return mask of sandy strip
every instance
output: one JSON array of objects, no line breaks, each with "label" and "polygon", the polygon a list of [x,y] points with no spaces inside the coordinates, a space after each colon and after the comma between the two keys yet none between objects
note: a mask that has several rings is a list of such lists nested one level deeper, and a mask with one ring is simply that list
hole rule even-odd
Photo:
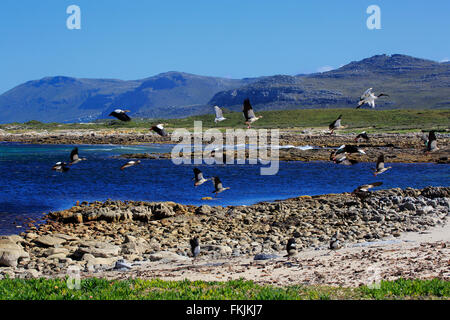
[{"label": "sandy strip", "polygon": [[311,250],[301,251],[297,256],[290,259],[283,257],[284,252],[279,253],[279,258],[261,261],[254,261],[252,257],[234,257],[227,259],[212,260],[206,256],[201,256],[194,264],[189,260],[181,262],[151,262],[144,265],[135,264],[131,271],[106,271],[101,274],[83,274],[83,277],[88,276],[105,277],[110,279],[141,278],[158,278],[166,280],[188,280],[222,281],[243,278],[262,284],[283,285],[303,284],[308,285],[318,284],[336,286],[351,287],[367,284],[377,284],[381,279],[388,280],[394,280],[400,278],[412,278],[421,279],[438,278],[450,281],[450,222],[443,226],[433,228],[424,233],[405,233],[400,237],[373,243],[352,244],[336,251],[324,250]]}]

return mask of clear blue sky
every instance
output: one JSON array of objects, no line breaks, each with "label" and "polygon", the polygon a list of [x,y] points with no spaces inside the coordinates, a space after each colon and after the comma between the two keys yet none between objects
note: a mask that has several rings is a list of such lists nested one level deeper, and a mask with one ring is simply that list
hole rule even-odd
[{"label": "clear blue sky", "polygon": [[[294,0],[265,1],[261,0],[157,0],[38,0],[2,0],[0,8],[0,94],[28,80],[57,75],[90,78],[140,79],[166,71],[181,71],[198,74],[237,78],[267,75],[308,73],[339,66],[377,54],[401,53],[437,61],[450,59],[450,18],[450,0],[421,1],[415,0],[348,0],[344,1]],[[81,9],[81,30],[67,30],[66,25],[66,7],[76,3]],[[381,9],[382,30],[369,30],[366,26],[367,6],[377,4]]]}]

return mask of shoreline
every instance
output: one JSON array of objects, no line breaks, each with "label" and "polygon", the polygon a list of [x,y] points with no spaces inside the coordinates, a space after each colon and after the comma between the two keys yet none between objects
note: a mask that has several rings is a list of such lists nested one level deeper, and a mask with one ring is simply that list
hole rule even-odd
[{"label": "shoreline", "polygon": [[[448,216],[450,211],[450,187],[430,187],[422,189],[392,189],[375,191],[363,200],[347,193],[300,197],[272,202],[263,202],[250,206],[196,206],[182,205],[171,202],[113,201],[84,203],[67,210],[49,213],[47,222],[20,235],[1,237],[0,246],[8,246],[10,253],[15,252],[15,266],[0,267],[0,278],[7,274],[14,277],[64,277],[70,265],[80,269],[81,277],[125,278],[130,277],[159,277],[163,279],[218,280],[237,279],[241,277],[259,282],[283,285],[296,283],[301,284],[358,285],[357,281],[371,276],[360,276],[369,262],[387,261],[379,267],[385,280],[408,276],[422,278],[433,276],[449,280],[448,259],[450,247]],[[188,239],[194,235],[199,236],[202,252],[194,266],[190,257]],[[292,236],[297,239],[299,253],[289,261],[283,257],[285,242]],[[340,232],[343,248],[334,252],[327,249],[331,237],[336,231]],[[278,258],[259,261],[252,260],[259,253],[276,254]],[[130,269],[124,270],[114,269],[117,261],[123,259]],[[428,236],[417,232],[431,232]]]}]

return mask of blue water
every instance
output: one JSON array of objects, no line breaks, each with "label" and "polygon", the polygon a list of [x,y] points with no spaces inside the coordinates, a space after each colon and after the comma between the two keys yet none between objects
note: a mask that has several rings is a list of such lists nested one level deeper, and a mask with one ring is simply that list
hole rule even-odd
[{"label": "blue water", "polygon": [[[383,181],[381,188],[406,187],[447,186],[450,179],[450,166],[442,164],[411,164],[387,163],[392,169],[375,178],[372,173],[373,163],[361,163],[354,166],[336,165],[330,162],[280,162],[279,174],[272,176],[260,176],[261,165],[174,165],[171,160],[160,160],[142,159],[140,165],[128,168],[122,171],[118,168],[128,160],[111,158],[122,153],[169,152],[173,148],[169,145],[124,146],[114,145],[78,145],[80,156],[88,159],[72,166],[68,173],[52,172],[51,167],[58,161],[67,161],[73,145],[31,145],[12,143],[0,143],[0,234],[18,233],[24,229],[15,228],[23,217],[32,218],[41,217],[44,212],[71,208],[78,201],[91,201],[111,199],[157,201],[172,201],[184,204],[235,205],[248,205],[261,201],[284,199],[301,195],[313,195],[329,193],[351,192],[358,185],[376,181]],[[194,189],[192,180],[194,167],[199,167],[207,178],[215,174],[220,177],[225,187],[232,187],[211,201],[200,199],[206,196],[212,196],[213,186],[210,181]]]}]

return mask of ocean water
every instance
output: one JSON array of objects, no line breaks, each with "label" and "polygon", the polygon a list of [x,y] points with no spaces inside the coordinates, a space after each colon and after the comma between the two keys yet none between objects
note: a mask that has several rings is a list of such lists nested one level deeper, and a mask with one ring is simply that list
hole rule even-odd
[{"label": "ocean water", "polygon": [[[0,234],[20,233],[24,229],[15,227],[25,218],[39,218],[46,212],[70,208],[78,201],[102,201],[108,199],[123,200],[166,201],[197,205],[249,205],[262,201],[278,200],[304,195],[314,195],[330,193],[351,192],[359,185],[376,181],[382,181],[383,185],[377,189],[414,187],[421,188],[428,186],[448,186],[450,179],[450,166],[443,164],[413,164],[387,163],[392,169],[376,177],[371,172],[376,163],[362,163],[352,166],[337,165],[330,162],[280,162],[278,174],[271,176],[260,176],[260,168],[268,166],[259,164],[229,165],[174,165],[171,160],[160,160],[142,159],[140,165],[128,168],[122,171],[120,167],[129,160],[111,158],[124,153],[170,152],[172,145],[160,145],[125,146],[117,145],[78,145],[80,156],[88,159],[72,166],[67,173],[56,172],[50,169],[58,161],[68,161],[73,145],[33,145],[13,143],[0,143]],[[198,187],[193,186],[193,167],[201,168],[205,177],[219,176],[224,186],[232,188],[214,197],[213,184],[209,181]],[[207,196],[213,197],[213,200],[200,200]]]}]

